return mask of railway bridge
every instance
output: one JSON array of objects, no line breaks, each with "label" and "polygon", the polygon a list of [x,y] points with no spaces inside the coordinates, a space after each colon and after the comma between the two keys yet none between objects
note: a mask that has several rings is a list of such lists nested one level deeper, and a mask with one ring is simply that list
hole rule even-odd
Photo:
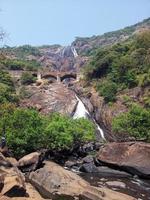
[{"label": "railway bridge", "polygon": [[70,78],[75,80],[79,80],[79,74],[77,72],[67,71],[61,71],[63,72],[57,71],[50,71],[46,72],[42,71],[35,71],[19,70],[9,70],[10,75],[17,80],[20,80],[23,73],[27,73],[26,72],[31,74],[35,77],[37,77],[37,80],[48,79],[48,80],[52,79],[57,81],[58,82],[62,82],[66,79]]}]

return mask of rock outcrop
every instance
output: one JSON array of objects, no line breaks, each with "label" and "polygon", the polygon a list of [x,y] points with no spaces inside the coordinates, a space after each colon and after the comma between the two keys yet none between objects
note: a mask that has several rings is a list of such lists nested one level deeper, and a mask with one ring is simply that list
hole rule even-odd
[{"label": "rock outcrop", "polygon": [[49,198],[56,199],[61,197],[70,200],[76,199],[85,200],[136,200],[133,197],[123,194],[104,188],[97,188],[92,186],[77,175],[70,171],[68,171],[64,169],[58,165],[52,162],[51,162],[46,161],[44,167],[35,171],[36,172],[31,172],[30,176],[29,177],[30,182],[37,188],[41,195],[45,198]]},{"label": "rock outcrop", "polygon": [[44,86],[28,86],[26,89],[27,93],[29,93],[29,97],[22,100],[20,104],[22,108],[23,107],[31,107],[35,108],[41,112],[45,114],[48,114],[54,112],[58,112],[64,114],[71,115],[75,108],[77,103],[77,101],[73,92],[71,91],[66,87],[62,84],[54,83],[53,84],[49,84]]},{"label": "rock outcrop", "polygon": [[98,160],[104,163],[109,166],[114,166],[117,168],[119,168],[127,171],[131,173],[132,174],[134,174],[144,178],[150,178],[150,145],[149,143],[139,142],[125,142],[120,143],[112,142],[114,143],[109,143],[107,144],[99,150],[99,152],[97,156]]}]

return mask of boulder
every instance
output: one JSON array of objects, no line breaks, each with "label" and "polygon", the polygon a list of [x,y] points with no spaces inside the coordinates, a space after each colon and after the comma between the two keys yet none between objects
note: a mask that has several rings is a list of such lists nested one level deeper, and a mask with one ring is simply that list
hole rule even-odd
[{"label": "boulder", "polygon": [[[42,198],[38,191],[29,183],[26,183],[26,194],[27,192],[26,197],[14,197],[10,199],[12,200],[44,200],[44,198]],[[48,200],[50,200],[49,198]]]},{"label": "boulder", "polygon": [[91,173],[95,173],[98,172],[98,168],[96,166],[94,162],[94,157],[91,155],[89,155],[85,157],[82,159],[82,165],[81,165],[79,170],[83,172]]},{"label": "boulder", "polygon": [[77,165],[75,161],[69,161],[69,160],[65,162],[65,167],[69,168],[73,168],[72,167]]},{"label": "boulder", "polygon": [[[30,183],[26,183],[26,196],[22,197],[11,197],[11,198],[7,196],[3,195],[5,196],[0,197],[0,200],[44,200],[44,198],[42,198],[40,194],[38,192]],[[47,199],[50,200],[52,199]]]},{"label": "boulder", "polygon": [[35,186],[43,197],[44,198],[53,198],[51,199],[63,198],[67,200],[79,199],[80,200],[115,200],[136,200],[133,197],[110,190],[106,188],[97,188],[92,186],[76,174],[70,171],[66,170],[62,167],[52,162],[48,161],[46,161],[44,167],[30,173],[29,177],[29,181]]},{"label": "boulder", "polygon": [[18,163],[16,159],[12,157],[6,157],[6,160],[13,166],[17,166]]},{"label": "boulder", "polygon": [[111,177],[123,178],[127,178],[132,177],[132,175],[126,172],[118,170],[115,170],[105,166],[100,166],[102,167],[97,167],[99,175],[101,174],[102,176]]},{"label": "boulder", "polygon": [[4,156],[0,151],[0,166],[11,167],[12,165]]},{"label": "boulder", "polygon": [[40,166],[41,166],[44,159],[44,153],[36,152],[32,152],[34,153],[31,153],[25,156],[18,161],[17,166],[20,169],[24,172],[27,172],[35,170]]},{"label": "boulder", "polygon": [[[6,196],[2,196],[0,197],[0,200],[11,200],[12,199]],[[1,195],[1,194],[0,194]]]},{"label": "boulder", "polygon": [[126,188],[126,184],[120,181],[108,181],[105,183],[109,186],[121,188],[125,189]]},{"label": "boulder", "polygon": [[93,156],[89,155],[87,156],[82,159],[83,161],[83,163],[89,163],[94,162],[94,160]]},{"label": "boulder", "polygon": [[112,166],[126,171],[134,175],[137,175],[144,178],[150,178],[150,143],[138,142],[124,142],[120,143],[114,142],[113,143],[109,143],[99,150],[97,157],[97,159],[101,162],[105,163],[105,165]]},{"label": "boulder", "polygon": [[94,162],[89,162],[91,163],[86,163],[82,164],[82,165],[79,170],[82,172],[91,173],[97,173],[98,172],[98,168],[95,166]]},{"label": "boulder", "polygon": [[25,181],[25,179],[23,175],[17,168],[13,167],[9,168],[3,167],[1,165],[0,170],[0,181],[2,186],[1,189],[0,194],[1,192],[1,196],[4,195],[11,196],[9,197],[16,196],[25,196],[26,192]]}]

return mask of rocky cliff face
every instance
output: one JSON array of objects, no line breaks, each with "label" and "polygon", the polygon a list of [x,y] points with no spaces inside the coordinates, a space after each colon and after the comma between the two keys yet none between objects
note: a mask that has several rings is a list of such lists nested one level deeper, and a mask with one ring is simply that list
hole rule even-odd
[{"label": "rocky cliff face", "polygon": [[149,29],[150,27],[150,18],[149,18],[145,20],[132,26],[130,26],[120,30],[111,32],[96,36],[89,37],[85,37],[81,38],[82,37],[77,37],[75,41],[69,46],[53,45],[49,45],[38,47],[33,47],[29,45],[25,45],[20,47],[11,47],[7,47],[3,49],[2,48],[2,52],[5,52],[7,56],[8,57],[12,59],[16,59],[35,60],[41,63],[42,69],[42,70],[63,71],[79,71],[89,59],[89,57],[92,53],[94,51],[98,48],[99,48],[111,45],[115,43],[123,41],[131,37],[135,33],[144,29]]},{"label": "rocky cliff face", "polygon": [[44,114],[48,114],[53,112],[57,112],[68,115],[70,116],[76,107],[77,101],[73,92],[69,90],[62,84],[56,83],[52,83],[54,84],[39,86],[34,86],[36,85],[31,86],[27,86],[26,89],[27,97],[23,99],[20,103],[21,108],[22,107],[26,107],[30,108],[31,107],[35,108]]},{"label": "rocky cliff face", "polygon": [[65,47],[60,47],[55,50],[56,51],[51,51],[51,49],[44,50],[44,49],[41,51],[43,54],[39,61],[41,62],[44,67],[45,68],[50,69],[56,71],[56,70],[61,71],[79,71],[80,67],[83,66],[86,60],[84,57],[79,56],[76,50],[73,46],[69,46]]}]

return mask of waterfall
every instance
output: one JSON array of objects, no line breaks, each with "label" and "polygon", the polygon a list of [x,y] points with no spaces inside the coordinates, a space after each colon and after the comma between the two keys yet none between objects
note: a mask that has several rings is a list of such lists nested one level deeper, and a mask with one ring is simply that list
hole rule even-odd
[{"label": "waterfall", "polygon": [[87,110],[81,100],[76,96],[76,98],[78,101],[77,107],[75,112],[73,116],[74,119],[81,118],[86,118],[91,115],[89,113]]},{"label": "waterfall", "polygon": [[93,119],[90,115],[90,114],[87,109],[86,109],[84,104],[83,103],[79,98],[77,95],[76,98],[78,101],[77,107],[75,112],[73,116],[73,119],[84,118],[88,118],[88,117],[92,118],[92,119],[94,122],[96,126],[98,131],[99,131],[100,134],[102,139],[105,140],[104,133],[102,129],[100,127],[95,120],[96,119]]},{"label": "waterfall", "polygon": [[79,55],[78,54],[75,48],[73,47],[71,47],[72,52],[75,58]]}]

